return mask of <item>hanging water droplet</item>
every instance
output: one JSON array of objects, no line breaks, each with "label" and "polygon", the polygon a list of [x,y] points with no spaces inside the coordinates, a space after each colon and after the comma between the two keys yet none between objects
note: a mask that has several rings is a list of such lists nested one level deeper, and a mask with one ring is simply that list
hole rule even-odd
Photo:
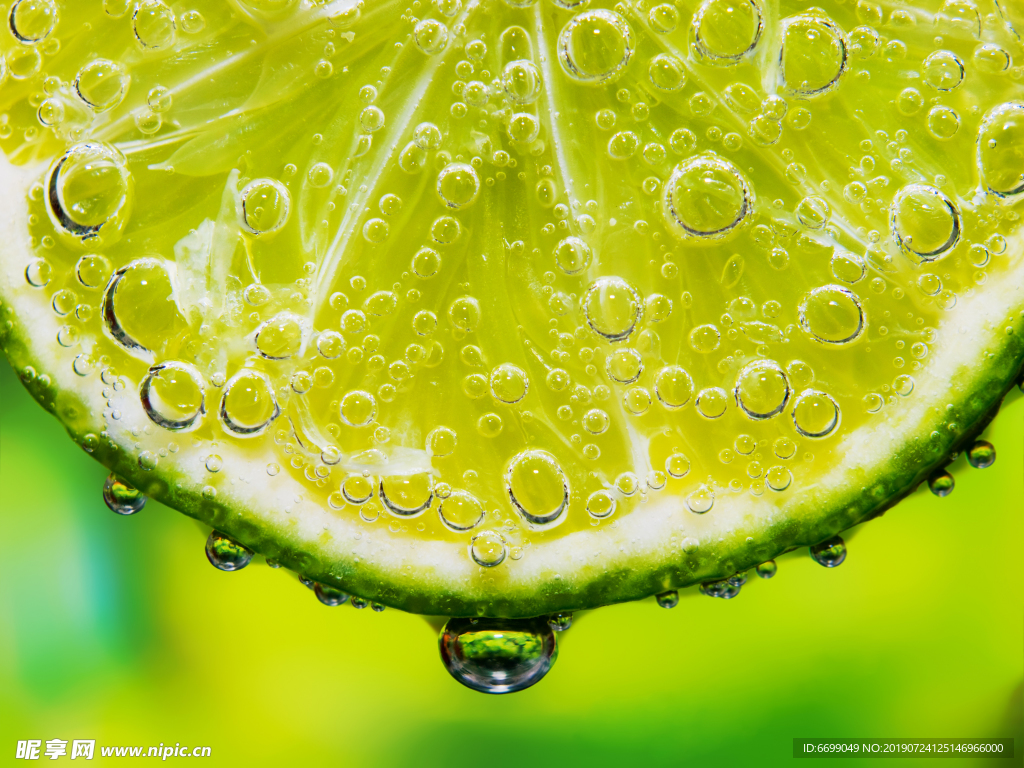
[{"label": "hanging water droplet", "polygon": [[823,438],[833,433],[839,427],[841,415],[839,407],[835,400],[825,392],[807,389],[801,392],[794,403],[793,414],[794,425],[798,433],[806,437],[815,438]]},{"label": "hanging water droplet", "polygon": [[748,183],[737,167],[730,162],[713,154],[704,154],[689,159],[676,166],[663,188],[663,210],[666,222],[672,231],[685,239],[712,241],[724,238],[739,227],[752,208],[753,198]]},{"label": "hanging water droplet", "polygon": [[838,536],[835,536],[825,541],[810,547],[810,553],[812,558],[820,564],[828,568],[832,568],[838,566],[845,560],[847,552],[846,546],[842,538]]},{"label": "hanging water droplet", "polygon": [[677,590],[670,590],[656,595],[656,600],[659,606],[663,608],[670,609],[676,607],[679,601],[679,595]]},{"label": "hanging water droplet", "polygon": [[566,611],[552,614],[548,616],[547,621],[552,630],[556,632],[562,632],[568,630],[572,625],[574,615],[570,612]]},{"label": "hanging water droplet", "polygon": [[770,579],[777,573],[777,563],[773,560],[769,560],[756,566],[756,572],[759,577],[765,579]]},{"label": "hanging water droplet", "polygon": [[83,242],[98,243],[109,246],[119,239],[131,213],[134,195],[134,180],[124,156],[114,147],[94,142],[86,142],[73,147],[54,163],[49,172],[46,183],[49,218],[58,231]]},{"label": "hanging water droplet", "polygon": [[779,364],[769,360],[760,360],[749,364],[740,371],[734,391],[736,402],[752,420],[763,420],[776,416],[784,410],[789,400],[791,390],[786,376]]},{"label": "hanging water droplet", "polygon": [[569,501],[569,483],[554,456],[543,450],[528,450],[518,453],[512,460],[505,474],[506,489],[514,506],[531,527],[549,526],[560,521]]},{"label": "hanging water droplet", "polygon": [[994,447],[990,442],[983,440],[977,440],[967,451],[967,459],[973,468],[987,468],[993,465],[996,459],[996,452]]},{"label": "hanging water droplet", "polygon": [[947,470],[940,470],[928,478],[928,487],[933,494],[941,498],[947,496],[953,492],[955,485],[954,477]]},{"label": "hanging water droplet", "polygon": [[105,480],[103,491],[103,499],[110,510],[120,515],[131,515],[140,511],[146,505],[147,497],[138,490],[116,475],[112,473]]},{"label": "hanging water droplet", "polygon": [[440,634],[439,645],[442,662],[453,677],[465,686],[484,693],[501,694],[522,690],[536,683],[547,674],[557,657],[557,645],[554,632],[545,619],[471,619],[453,618],[448,621]]},{"label": "hanging water droplet", "polygon": [[920,184],[912,184],[900,190],[894,198],[890,213],[891,230],[896,243],[915,264],[936,260],[946,254],[957,245],[961,236],[961,219],[960,212],[949,198],[936,188]]},{"label": "hanging water droplet", "polygon": [[201,416],[205,415],[205,389],[202,376],[194,367],[185,363],[171,361],[151,367],[140,387],[140,396],[143,409],[152,421],[165,429],[177,431],[190,429],[198,425]]},{"label": "hanging water droplet", "polygon": [[608,82],[621,74],[628,64],[634,51],[634,39],[632,30],[624,18],[617,13],[603,9],[584,12],[576,16],[564,26],[559,35],[557,45],[559,62],[567,75],[574,80],[594,84]]},{"label": "hanging water droplet", "polygon": [[239,570],[249,564],[254,554],[253,551],[222,533],[215,530],[210,533],[206,545],[205,550],[208,559],[213,566],[223,571],[234,571]]},{"label": "hanging water droplet", "polygon": [[276,399],[273,386],[269,378],[261,372],[252,370],[242,370],[236,374],[225,384],[219,408],[219,415],[226,428],[239,436],[254,436],[261,433],[281,412]]},{"label": "hanging water droplet", "polygon": [[609,341],[621,341],[629,337],[634,330],[642,315],[644,307],[643,301],[638,291],[623,279],[616,277],[600,277],[589,286],[582,300],[582,305],[587,322],[591,329]]},{"label": "hanging water droplet", "polygon": [[389,512],[398,517],[409,518],[415,517],[426,511],[430,506],[433,500],[433,494],[431,480],[429,474],[423,473],[409,475],[381,476],[379,488],[380,498]]},{"label": "hanging water droplet", "polygon": [[731,584],[729,579],[716,580],[718,581],[705,582],[700,585],[700,592],[706,596],[724,599],[731,599],[735,597],[740,593],[741,585]]},{"label": "hanging water droplet", "polygon": [[332,607],[338,606],[343,604],[350,599],[348,594],[336,588],[318,582],[314,582],[313,589],[317,599],[323,604]]},{"label": "hanging water droplet", "polygon": [[696,50],[707,62],[723,65],[732,65],[753,54],[763,33],[765,24],[762,10],[757,0],[705,0],[693,16],[692,33]]},{"label": "hanging water droplet", "polygon": [[250,233],[257,236],[273,234],[286,225],[290,214],[290,194],[285,186],[279,181],[261,177],[251,182],[244,187],[239,196],[240,204],[240,223]]},{"label": "hanging water droplet", "polygon": [[863,311],[860,301],[856,294],[844,287],[837,285],[826,285],[814,289],[803,298],[798,309],[799,322],[803,330],[819,341],[830,344],[844,344],[854,342],[862,333],[865,326]]}]

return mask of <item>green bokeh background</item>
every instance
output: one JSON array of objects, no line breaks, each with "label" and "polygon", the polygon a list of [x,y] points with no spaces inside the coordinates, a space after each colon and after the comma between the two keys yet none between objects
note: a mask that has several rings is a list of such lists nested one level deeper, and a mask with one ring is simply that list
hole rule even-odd
[{"label": "green bokeh background", "polygon": [[[1021,576],[1024,523],[1024,401],[1015,390],[987,435],[999,452],[995,466],[982,472],[956,461],[957,491],[943,500],[921,488],[892,511],[849,535],[849,555],[842,567],[826,571],[801,553],[782,557],[773,581],[749,583],[735,601],[709,599],[687,589],[677,609],[665,611],[651,600],[588,612],[561,638],[559,660],[545,681],[512,696],[484,696],[457,685],[439,663],[435,633],[422,618],[401,613],[325,607],[289,573],[264,566],[260,557],[241,573],[224,574],[208,566],[203,551],[204,531],[194,522],[153,502],[134,518],[110,514],[100,497],[105,471],[67,438],[59,424],[34,404],[5,362],[0,362],[0,764],[13,763],[16,739],[88,738],[107,745],[202,744],[213,748],[203,765],[294,765],[421,766],[484,763],[490,768],[540,762],[558,765],[778,765],[792,763],[792,737],[1016,737],[1017,755],[1023,753],[1024,607]],[[1011,764],[960,759],[956,764]]]}]

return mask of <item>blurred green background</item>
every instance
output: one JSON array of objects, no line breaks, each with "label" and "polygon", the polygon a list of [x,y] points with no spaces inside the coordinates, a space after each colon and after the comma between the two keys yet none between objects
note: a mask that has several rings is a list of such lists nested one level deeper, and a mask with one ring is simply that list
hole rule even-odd
[{"label": "blurred green background", "polygon": [[291,575],[256,562],[240,573],[224,574],[209,566],[203,552],[204,533],[195,522],[152,502],[134,518],[119,518],[106,509],[100,496],[105,470],[69,441],[60,425],[31,400],[5,362],[0,366],[0,764],[12,763],[16,739],[95,738],[99,744],[150,745],[179,742],[213,747],[203,765],[298,765],[425,766],[484,762],[491,768],[541,761],[559,765],[774,765],[792,762],[792,737],[1014,737],[1023,752],[1024,621],[1021,574],[1024,525],[1024,401],[1015,390],[988,435],[999,451],[996,465],[981,472],[958,460],[954,495],[938,500],[922,488],[895,509],[849,536],[849,557],[831,572],[797,553],[780,559],[778,575],[769,583],[756,579],[732,602],[686,593],[677,608],[667,612],[650,600],[587,613],[561,639],[559,660],[548,677],[532,689],[509,696],[485,696],[460,687],[439,662],[435,634],[422,618],[400,613],[325,607]]}]

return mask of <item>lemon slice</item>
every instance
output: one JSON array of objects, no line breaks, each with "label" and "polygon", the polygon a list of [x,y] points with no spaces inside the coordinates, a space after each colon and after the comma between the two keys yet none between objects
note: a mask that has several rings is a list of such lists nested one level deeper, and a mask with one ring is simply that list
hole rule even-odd
[{"label": "lemon slice", "polygon": [[[830,567],[846,557],[840,532],[886,509],[929,477],[940,496],[952,488],[943,466],[974,440],[1019,374],[1024,356],[1024,248],[1019,207],[1024,188],[1024,114],[1019,13],[1010,3],[908,2],[893,10],[869,3],[730,0],[651,2],[251,0],[212,2],[15,0],[1,41],[0,190],[5,237],[0,245],[0,340],[28,389],[112,475],[104,493],[115,512],[138,512],[148,495],[216,528],[206,548],[213,564],[232,571],[258,553],[301,574],[326,604],[386,605],[430,615],[513,619],[546,616],[563,629],[570,611],[655,595],[668,607],[689,584],[720,598],[736,595],[750,569],[770,577],[777,554],[802,546]],[[443,650],[476,681],[485,665],[515,648],[505,690],[535,681],[553,659],[553,641],[537,621],[498,640],[467,620],[442,637]],[[982,466],[995,457],[981,444],[970,455]]]}]

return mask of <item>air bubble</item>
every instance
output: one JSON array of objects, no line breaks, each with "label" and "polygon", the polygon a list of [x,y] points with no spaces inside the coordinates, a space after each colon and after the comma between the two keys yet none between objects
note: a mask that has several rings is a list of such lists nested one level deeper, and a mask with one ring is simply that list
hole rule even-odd
[{"label": "air bubble", "polygon": [[279,181],[262,177],[251,182],[240,192],[240,222],[247,231],[254,235],[266,235],[276,233],[287,223],[290,213],[290,195],[286,187]]},{"label": "air bubble", "polygon": [[798,314],[800,324],[803,330],[819,341],[831,344],[844,344],[854,342],[862,333],[865,327],[863,312],[859,298],[850,290],[838,285],[826,285],[814,289],[805,296],[799,306]]},{"label": "air bubble", "polygon": [[788,468],[784,466],[778,465],[769,468],[765,476],[765,483],[767,487],[774,491],[779,492],[786,490],[792,483],[792,474]]},{"label": "air bubble", "polygon": [[485,531],[474,536],[470,543],[469,549],[470,557],[477,565],[488,568],[497,566],[505,561],[507,554],[507,546],[500,534],[492,531]]},{"label": "air bubble", "polygon": [[410,475],[390,476],[380,478],[379,492],[381,500],[391,514],[401,517],[410,518],[420,515],[429,508],[433,500],[433,494],[430,475],[425,473],[419,473]]},{"label": "air bubble", "polygon": [[713,489],[706,485],[701,485],[687,496],[685,502],[689,510],[696,514],[704,514],[710,511],[714,505],[715,497]]},{"label": "air bubble", "polygon": [[16,39],[20,42],[26,44],[33,44],[43,41],[51,34],[59,19],[58,9],[53,0],[17,0],[11,8],[9,15],[9,28]]},{"label": "air bubble", "polygon": [[559,268],[567,274],[572,275],[580,273],[590,265],[592,258],[592,251],[589,245],[579,237],[571,236],[561,240],[555,247],[554,252],[555,261]]},{"label": "air bubble", "polygon": [[669,54],[659,54],[651,58],[648,64],[648,77],[651,83],[658,89],[669,92],[678,91],[686,84],[686,75],[684,66],[678,58]]},{"label": "air bubble", "polygon": [[953,90],[961,84],[964,78],[965,70],[964,65],[957,55],[950,51],[941,50],[931,53],[925,60],[923,64],[923,75],[926,82],[938,91],[945,92]]},{"label": "air bubble", "polygon": [[784,410],[790,398],[790,387],[785,374],[778,364],[769,360],[760,360],[749,364],[740,371],[734,391],[737,404],[752,420],[763,420],[776,416]]},{"label": "air bubble", "polygon": [[353,474],[346,478],[341,485],[341,493],[344,499],[349,503],[355,505],[362,505],[371,499],[373,495],[374,485],[372,478],[359,474]]},{"label": "air bubble", "polygon": [[527,105],[533,103],[539,97],[542,87],[541,73],[537,67],[532,61],[525,59],[520,59],[507,63],[502,72],[502,86],[509,99],[514,103],[520,105]]},{"label": "air bubble", "polygon": [[683,407],[688,403],[694,392],[694,385],[693,380],[689,373],[680,366],[673,365],[664,367],[656,374],[654,386],[656,396],[663,406],[670,410]]},{"label": "air bubble", "polygon": [[49,219],[58,230],[83,242],[101,243],[107,247],[119,239],[131,213],[134,194],[134,180],[124,156],[117,150],[105,144],[87,142],[72,147],[51,167],[46,184]]},{"label": "air bubble", "polygon": [[[116,272],[107,284],[101,304],[101,312],[106,332],[120,345],[131,352],[148,353],[161,346],[187,327],[174,302],[165,300],[174,293],[170,277],[162,261],[155,258],[143,258],[130,263]],[[140,312],[139,307],[146,307],[145,313]]]},{"label": "air bubble", "polygon": [[782,49],[780,56],[782,82],[787,90],[794,95],[805,98],[820,96],[837,88],[847,66],[848,41],[842,30],[832,19],[817,12],[809,11],[783,20]]},{"label": "air bubble", "polygon": [[150,368],[140,387],[141,403],[147,415],[155,424],[169,430],[180,431],[195,427],[205,412],[205,388],[201,374],[191,365],[180,362],[165,362]]},{"label": "air bubble", "polygon": [[705,388],[698,393],[695,403],[695,407],[700,414],[706,418],[711,419],[715,419],[720,417],[725,413],[728,403],[728,396],[725,390],[721,388],[715,387],[713,388]]},{"label": "air bubble", "polygon": [[529,381],[526,373],[519,367],[509,363],[498,365],[492,372],[490,378],[490,390],[493,397],[500,402],[507,404],[517,403],[525,397],[529,388]]},{"label": "air bubble", "polygon": [[1024,194],[1024,153],[1020,150],[1024,143],[1024,102],[1007,102],[989,111],[983,119],[978,135],[978,162],[983,182],[987,189],[1000,197],[1009,198]]},{"label": "air bubble", "polygon": [[454,490],[445,498],[441,502],[438,508],[439,517],[443,525],[454,532],[463,532],[473,529],[483,521],[485,512],[483,505],[476,497],[466,491]]},{"label": "air bubble", "polygon": [[663,208],[666,221],[672,231],[685,238],[700,240],[720,240],[738,227],[751,210],[753,199],[747,182],[737,167],[728,161],[711,154],[705,154],[687,160],[677,166],[664,186],[663,197]]},{"label": "air bubble", "polygon": [[449,37],[448,29],[439,21],[432,19],[426,19],[417,23],[413,31],[413,36],[417,46],[422,52],[428,55],[434,55],[443,51],[447,45]]},{"label": "air bubble", "polygon": [[584,12],[574,17],[561,31],[558,38],[558,57],[562,68],[569,77],[580,82],[599,84],[612,80],[622,73],[628,64],[634,51],[634,40],[632,30],[623,17],[617,13],[603,9]]},{"label": "air bubble", "polygon": [[346,425],[354,427],[361,427],[371,424],[377,417],[377,403],[372,394],[363,390],[353,390],[348,392],[342,397],[339,407],[339,414],[342,420]]},{"label": "air bubble", "polygon": [[816,390],[805,390],[795,399],[793,411],[793,419],[795,427],[798,433],[806,437],[815,438],[823,438],[833,433],[839,427],[841,415],[839,407],[835,400],[827,393]]},{"label": "air bubble", "polygon": [[919,184],[912,184],[900,190],[893,201],[890,212],[890,225],[895,242],[912,261],[917,264],[937,260],[957,245],[961,236],[961,219],[959,211],[950,199],[935,187]]},{"label": "air bubble", "polygon": [[426,440],[426,448],[430,456],[439,458],[447,456],[454,452],[457,445],[457,435],[455,431],[447,427],[439,426],[429,433]]},{"label": "air bubble", "polygon": [[764,15],[759,0],[705,0],[693,16],[692,33],[696,50],[704,59],[712,63],[728,65],[736,63],[753,54],[765,28]]},{"label": "air bubble", "polygon": [[832,274],[835,278],[844,282],[852,284],[861,280],[866,273],[866,264],[860,256],[837,248],[834,252],[831,261]]},{"label": "air bubble", "polygon": [[514,506],[531,527],[549,526],[559,521],[568,505],[569,497],[569,484],[557,461],[550,453],[540,450],[527,450],[517,454],[510,463],[505,476],[506,489]]},{"label": "air bubble", "polygon": [[227,429],[240,436],[254,436],[262,432],[280,413],[271,381],[265,374],[252,370],[242,370],[231,378],[225,385],[220,404],[219,415]]},{"label": "air bubble", "polygon": [[644,369],[641,355],[636,350],[629,348],[618,348],[609,353],[606,359],[606,372],[610,379],[621,384],[628,384],[638,380]]},{"label": "air bubble", "polygon": [[689,342],[692,349],[697,352],[707,354],[715,351],[719,348],[721,341],[721,334],[718,328],[712,324],[707,324],[693,327],[689,335]]},{"label": "air bubble", "polygon": [[173,46],[176,39],[176,26],[175,15],[172,9],[161,0],[141,0],[135,8],[132,17],[132,28],[136,39],[141,47],[145,50],[162,50]]},{"label": "air bubble", "polygon": [[608,341],[621,341],[629,337],[635,329],[643,313],[643,301],[638,291],[626,281],[617,277],[601,277],[589,286],[582,300],[583,311],[590,328]]},{"label": "air bubble", "polygon": [[477,198],[480,188],[480,180],[472,166],[464,163],[454,163],[448,165],[439,173],[436,184],[436,191],[439,198],[446,207],[453,210],[459,210],[470,206]]},{"label": "air bubble", "polygon": [[303,340],[302,318],[292,313],[282,312],[261,324],[255,332],[255,344],[257,351],[263,358],[271,360],[283,360],[292,357],[302,349]]},{"label": "air bubble", "polygon": [[80,70],[74,79],[74,88],[80,99],[97,112],[103,112],[117,107],[123,100],[128,89],[131,78],[120,63],[101,58],[92,61]]}]

